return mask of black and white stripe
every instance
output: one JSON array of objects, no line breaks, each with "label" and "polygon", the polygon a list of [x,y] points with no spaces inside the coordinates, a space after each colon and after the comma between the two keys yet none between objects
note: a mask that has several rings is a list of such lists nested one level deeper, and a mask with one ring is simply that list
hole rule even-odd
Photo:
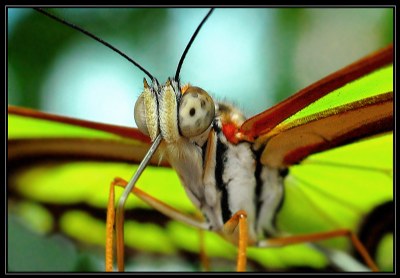
[{"label": "black and white stripe", "polygon": [[232,212],[229,205],[228,198],[229,193],[227,187],[227,183],[223,180],[223,175],[225,171],[225,166],[227,159],[226,154],[228,147],[224,144],[217,138],[216,156],[215,177],[216,185],[217,189],[221,192],[220,203],[223,223],[226,223],[232,216]]},{"label": "black and white stripe", "polygon": [[[224,225],[238,210],[246,210],[249,226],[249,235],[252,240],[257,240],[266,235],[272,235],[275,231],[275,216],[282,203],[283,197],[283,171],[268,168],[260,163],[261,152],[252,149],[252,145],[246,141],[238,144],[233,144],[228,141],[222,131],[222,122],[220,117],[216,117],[209,132],[213,133],[205,141],[201,141],[186,147],[184,153],[179,153],[180,158],[178,163],[174,163],[177,159],[172,160],[173,167],[177,170],[190,199],[202,212],[211,230],[222,231]],[[176,151],[169,154],[178,155]]]},{"label": "black and white stripe", "polygon": [[282,204],[283,196],[283,181],[282,174],[279,170],[270,169],[260,163],[261,152],[254,151],[249,143],[244,142],[234,145],[227,141],[221,129],[221,122],[215,121],[213,130],[216,134],[216,146],[215,167],[214,171],[215,179],[215,187],[219,197],[219,209],[215,210],[220,212],[219,216],[222,220],[222,223],[226,223],[232,216],[236,212],[241,209],[245,210],[248,215],[248,222],[250,225],[250,235],[257,238],[261,237],[266,234],[270,235],[274,233],[275,219],[276,214]]}]

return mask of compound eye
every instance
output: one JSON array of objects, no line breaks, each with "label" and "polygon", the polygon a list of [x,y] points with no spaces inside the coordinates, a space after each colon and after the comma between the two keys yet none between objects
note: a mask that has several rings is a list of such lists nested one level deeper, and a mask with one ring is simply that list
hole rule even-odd
[{"label": "compound eye", "polygon": [[180,102],[179,111],[179,125],[180,131],[182,135],[188,138],[193,137],[199,135],[205,131],[209,127],[213,120],[215,115],[215,106],[213,101],[206,91],[198,87],[189,87],[184,94]]},{"label": "compound eye", "polygon": [[137,100],[135,104],[134,111],[134,118],[137,126],[139,130],[143,133],[147,135],[149,135],[149,133],[146,122],[146,114],[144,100],[144,93],[142,93]]}]

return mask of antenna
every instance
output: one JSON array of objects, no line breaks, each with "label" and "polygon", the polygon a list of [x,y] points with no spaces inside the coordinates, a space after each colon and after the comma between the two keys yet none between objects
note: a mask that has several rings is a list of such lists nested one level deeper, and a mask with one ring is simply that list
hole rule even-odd
[{"label": "antenna", "polygon": [[59,22],[80,32],[88,36],[101,43],[112,50],[120,55],[132,63],[138,68],[142,71],[153,81],[155,80],[158,83],[157,79],[155,78],[145,69],[138,63],[124,53],[113,46],[107,42],[80,27],[65,20],[40,8],[33,8],[37,11]]},{"label": "antenna", "polygon": [[184,60],[193,42],[197,36],[200,30],[204,24],[211,14],[213,12],[214,8],[212,8],[203,19],[192,36],[183,53],[178,64],[178,65],[175,76],[175,80],[178,81],[181,68]]}]

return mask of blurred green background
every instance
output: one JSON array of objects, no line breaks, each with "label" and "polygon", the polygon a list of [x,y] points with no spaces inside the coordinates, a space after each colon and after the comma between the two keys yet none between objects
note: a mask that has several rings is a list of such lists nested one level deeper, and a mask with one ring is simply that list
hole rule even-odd
[{"label": "blurred green background", "polygon": [[[231,102],[242,108],[248,117],[258,113],[313,82],[371,52],[385,46],[392,41],[393,11],[387,8],[289,9],[244,9],[216,9],[199,34],[188,54],[181,72],[181,80],[203,88],[217,99]],[[132,126],[134,122],[132,117],[135,100],[142,90],[144,73],[118,55],[97,42],[72,29],[62,25],[31,9],[14,8],[8,10],[8,103],[40,109],[45,111],[105,122]],[[66,8],[50,10],[71,22],[77,24],[112,44],[137,61],[163,83],[169,76],[174,76],[178,61],[191,35],[209,9],[121,9]]]},{"label": "blurred green background", "polygon": [[[202,29],[187,56],[181,72],[182,83],[189,82],[206,90],[218,100],[223,100],[236,104],[249,116],[261,112],[279,101],[332,72],[384,46],[393,41],[393,8],[312,8],[262,8],[252,9],[216,9]],[[134,127],[133,110],[135,100],[142,90],[144,74],[124,59],[102,45],[78,32],[60,24],[31,9],[21,8],[7,8],[7,42],[8,104],[17,105],[80,118]],[[194,31],[208,10],[199,8],[149,9],[62,8],[49,10],[69,21],[79,25],[117,47],[138,62],[162,82],[174,75],[180,56]],[[9,270],[25,270],[46,269],[54,271],[85,270],[101,270],[102,249],[97,261],[79,252],[79,266],[76,265],[76,250],[64,239],[38,237],[22,229],[17,219],[9,219],[9,255],[13,260],[9,261]],[[39,249],[46,245],[50,246],[49,241],[57,243],[53,249],[43,251],[50,258],[59,260],[48,265],[37,256],[28,261],[17,248]],[[197,270],[192,264],[175,257],[159,263],[158,269],[167,270],[173,264],[183,270]],[[155,270],[154,257],[144,258],[143,269],[150,263],[149,268]]]}]

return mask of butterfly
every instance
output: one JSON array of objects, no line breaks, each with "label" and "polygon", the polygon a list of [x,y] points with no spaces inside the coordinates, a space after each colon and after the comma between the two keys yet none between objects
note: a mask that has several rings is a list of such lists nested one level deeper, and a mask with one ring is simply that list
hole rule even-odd
[{"label": "butterfly", "polygon": [[[44,129],[42,130],[46,130],[48,129]],[[11,124],[8,125],[11,126]],[[251,135],[252,134],[248,135],[251,136]],[[162,191],[157,191],[160,192]],[[251,140],[250,138],[249,140]],[[260,256],[262,256],[261,254]],[[250,121],[251,123],[251,120]],[[97,135],[96,134],[96,136],[97,136]],[[139,135],[138,134],[138,136],[139,136]],[[390,140],[390,139],[389,138],[389,140]],[[286,202],[285,201],[285,203],[286,203]],[[186,209],[187,209],[187,208],[186,207]],[[283,214],[283,211],[282,212]],[[289,221],[290,223],[290,220]]]}]

